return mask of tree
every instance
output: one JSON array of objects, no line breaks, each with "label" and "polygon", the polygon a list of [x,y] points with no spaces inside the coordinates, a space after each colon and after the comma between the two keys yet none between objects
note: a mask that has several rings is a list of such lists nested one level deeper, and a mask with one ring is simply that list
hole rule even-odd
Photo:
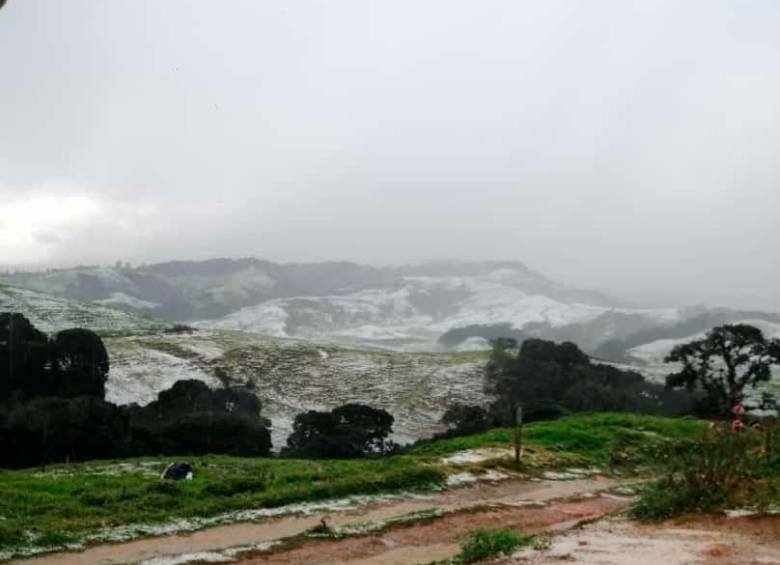
[{"label": "tree", "polygon": [[49,396],[34,398],[25,403],[13,403],[0,412],[0,451],[3,456],[0,467],[26,467],[42,463],[72,461],[100,458],[122,457],[126,455],[128,426],[127,419],[120,408],[101,399],[86,396],[70,399]]},{"label": "tree", "polygon": [[[498,422],[505,425],[514,425],[517,408],[523,406],[526,421],[556,417],[568,412],[559,402],[568,386],[567,369],[571,364],[571,356],[570,345],[579,351],[573,344],[563,344],[559,346],[554,343],[536,339],[527,340],[518,348],[514,340],[508,339],[495,340],[487,368],[487,381],[486,392],[496,397],[490,409],[492,417]],[[590,363],[585,355],[584,362]],[[559,362],[559,358],[564,361],[565,365]],[[557,348],[562,348],[560,355]]]},{"label": "tree", "polygon": [[171,388],[159,393],[157,399],[146,406],[129,408],[133,448],[139,455],[151,452],[177,454],[226,453],[236,455],[267,455],[272,447],[268,421],[261,417],[261,402],[248,390],[237,388],[221,388],[213,390],[201,381],[193,380],[182,380],[176,382]]},{"label": "tree", "polygon": [[517,407],[523,406],[524,420],[529,421],[554,418],[571,412],[588,411],[624,411],[668,415],[679,415],[689,410],[691,396],[688,392],[668,390],[661,386],[646,382],[638,373],[618,369],[608,365],[592,363],[588,356],[571,342],[559,343],[537,339],[525,340],[519,348],[513,339],[496,340],[487,367],[486,392],[496,397],[489,409],[490,420],[503,425],[514,425]]},{"label": "tree", "polygon": [[310,411],[296,415],[293,430],[287,441],[286,455],[301,457],[334,458],[344,458],[386,454],[393,448],[392,443],[386,440],[391,432],[394,419],[387,411],[355,403],[341,406],[330,412]]},{"label": "tree", "polygon": [[53,386],[49,392],[61,397],[91,396],[102,399],[105,397],[105,384],[108,378],[109,368],[109,359],[107,351],[101,338],[91,330],[78,328],[61,331],[57,334],[52,345],[54,357]]},{"label": "tree", "polygon": [[0,313],[0,402],[8,400],[13,396],[24,398],[44,393],[46,378],[51,365],[51,353],[48,337],[42,332],[36,329],[28,319],[19,313]]},{"label": "tree", "polygon": [[780,342],[776,339],[766,339],[761,330],[746,324],[728,324],[711,329],[704,338],[676,346],[664,360],[668,363],[675,362],[681,364],[681,370],[667,375],[666,382],[668,388],[685,388],[690,391],[701,389],[706,396],[704,409],[711,414],[724,416],[728,415],[732,407],[743,402],[745,394],[745,388],[749,386],[755,388],[758,383],[769,381],[772,366],[780,363]]},{"label": "tree", "polygon": [[385,454],[387,446],[386,442],[387,438],[392,431],[392,427],[394,423],[394,417],[385,410],[373,408],[366,405],[355,403],[350,403],[336,408],[332,412],[338,430],[343,432],[354,446],[364,455]]},{"label": "tree", "polygon": [[489,429],[491,424],[490,419],[485,409],[480,406],[472,405],[468,405],[456,403],[447,409],[441,419],[442,423],[447,426],[447,431],[439,435],[439,437],[453,437],[477,434],[485,431]]},{"label": "tree", "polygon": [[[0,467],[17,467],[49,462],[125,456],[129,455],[226,453],[237,455],[267,455],[271,449],[270,422],[261,416],[261,402],[246,388],[222,388],[213,390],[200,381],[177,381],[170,390],[160,392],[157,400],[144,407],[134,405],[119,407],[104,400],[105,388],[109,370],[109,356],[100,337],[87,329],[63,330],[52,340],[33,326],[27,318],[17,313],[0,313]],[[364,419],[361,424],[369,430],[376,426]]]}]

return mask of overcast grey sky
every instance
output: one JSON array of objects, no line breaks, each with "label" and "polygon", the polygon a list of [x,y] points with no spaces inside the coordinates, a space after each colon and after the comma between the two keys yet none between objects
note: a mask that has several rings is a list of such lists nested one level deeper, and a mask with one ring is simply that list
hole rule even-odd
[{"label": "overcast grey sky", "polygon": [[381,265],[437,258],[522,260],[551,277],[573,284],[627,293],[777,306],[780,260],[780,1],[694,1],[348,0],[10,0],[0,12],[0,264],[62,264],[250,255],[283,261],[345,259]]}]

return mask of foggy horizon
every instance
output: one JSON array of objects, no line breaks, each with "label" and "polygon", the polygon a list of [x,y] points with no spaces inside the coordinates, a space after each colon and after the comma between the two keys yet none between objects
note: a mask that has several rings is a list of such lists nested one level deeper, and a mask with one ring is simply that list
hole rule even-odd
[{"label": "foggy horizon", "polygon": [[780,185],[780,36],[780,6],[773,2],[617,2],[475,3],[432,0],[424,2],[155,2],[99,3],[86,0],[9,0],[0,11],[0,64],[4,80],[0,95],[0,269],[62,267],[80,264],[148,263],[228,257],[254,257],[282,263],[345,261],[378,266],[412,264],[428,261],[518,261],[554,281],[636,299],[780,310],[776,281],[780,278]]}]

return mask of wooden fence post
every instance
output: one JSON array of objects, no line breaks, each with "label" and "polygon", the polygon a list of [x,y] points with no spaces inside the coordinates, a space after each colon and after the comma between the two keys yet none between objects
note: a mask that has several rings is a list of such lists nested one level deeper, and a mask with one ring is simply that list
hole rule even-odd
[{"label": "wooden fence post", "polygon": [[522,442],[523,411],[522,406],[516,408],[515,421],[515,432],[514,436],[515,444],[515,465],[519,466],[523,449]]}]

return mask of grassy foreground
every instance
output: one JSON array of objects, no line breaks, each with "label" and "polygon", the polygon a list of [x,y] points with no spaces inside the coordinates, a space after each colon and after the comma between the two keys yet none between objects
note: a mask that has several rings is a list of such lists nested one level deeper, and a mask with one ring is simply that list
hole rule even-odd
[{"label": "grassy foreground", "polygon": [[[441,457],[460,451],[488,447],[511,447],[512,430],[498,429],[483,434],[422,444],[403,455],[377,460],[314,461],[213,456],[169,458],[147,458],[49,466],[44,470],[0,471],[0,558],[30,547],[55,547],[73,543],[127,538],[164,532],[159,526],[175,520],[191,523],[191,528],[249,517],[236,512],[360,495],[443,486],[450,466],[441,463]],[[621,414],[575,415],[555,421],[533,423],[525,427],[525,440],[529,450],[524,460],[530,468],[591,465],[609,468],[642,463],[643,446],[698,435],[705,427],[701,421],[664,419]],[[174,460],[190,461],[195,469],[195,480],[176,483],[162,482],[158,478],[167,463]]]},{"label": "grassy foreground", "polygon": [[[562,463],[610,467],[633,466],[647,463],[653,448],[671,440],[690,439],[703,433],[707,426],[703,421],[692,419],[676,419],[618,413],[575,414],[556,420],[531,423],[524,428],[524,445],[529,449],[524,461],[531,466],[558,466]],[[495,429],[483,434],[425,443],[414,448],[410,454],[418,456],[445,456],[464,450],[492,447],[511,447],[513,443],[513,429]]]},{"label": "grassy foreground", "polygon": [[[247,509],[272,508],[290,504],[406,489],[429,488],[442,483],[444,476],[438,469],[403,457],[380,460],[313,461],[245,458],[223,456],[181,457],[194,465],[196,477],[194,481],[164,482],[158,478],[170,459],[135,459],[52,466],[43,471],[0,471],[0,550],[23,545],[52,546],[73,543],[86,536],[130,524],[149,524],[148,533],[155,533],[153,525],[173,520],[196,520]],[[144,535],[142,527],[134,535]]]}]

